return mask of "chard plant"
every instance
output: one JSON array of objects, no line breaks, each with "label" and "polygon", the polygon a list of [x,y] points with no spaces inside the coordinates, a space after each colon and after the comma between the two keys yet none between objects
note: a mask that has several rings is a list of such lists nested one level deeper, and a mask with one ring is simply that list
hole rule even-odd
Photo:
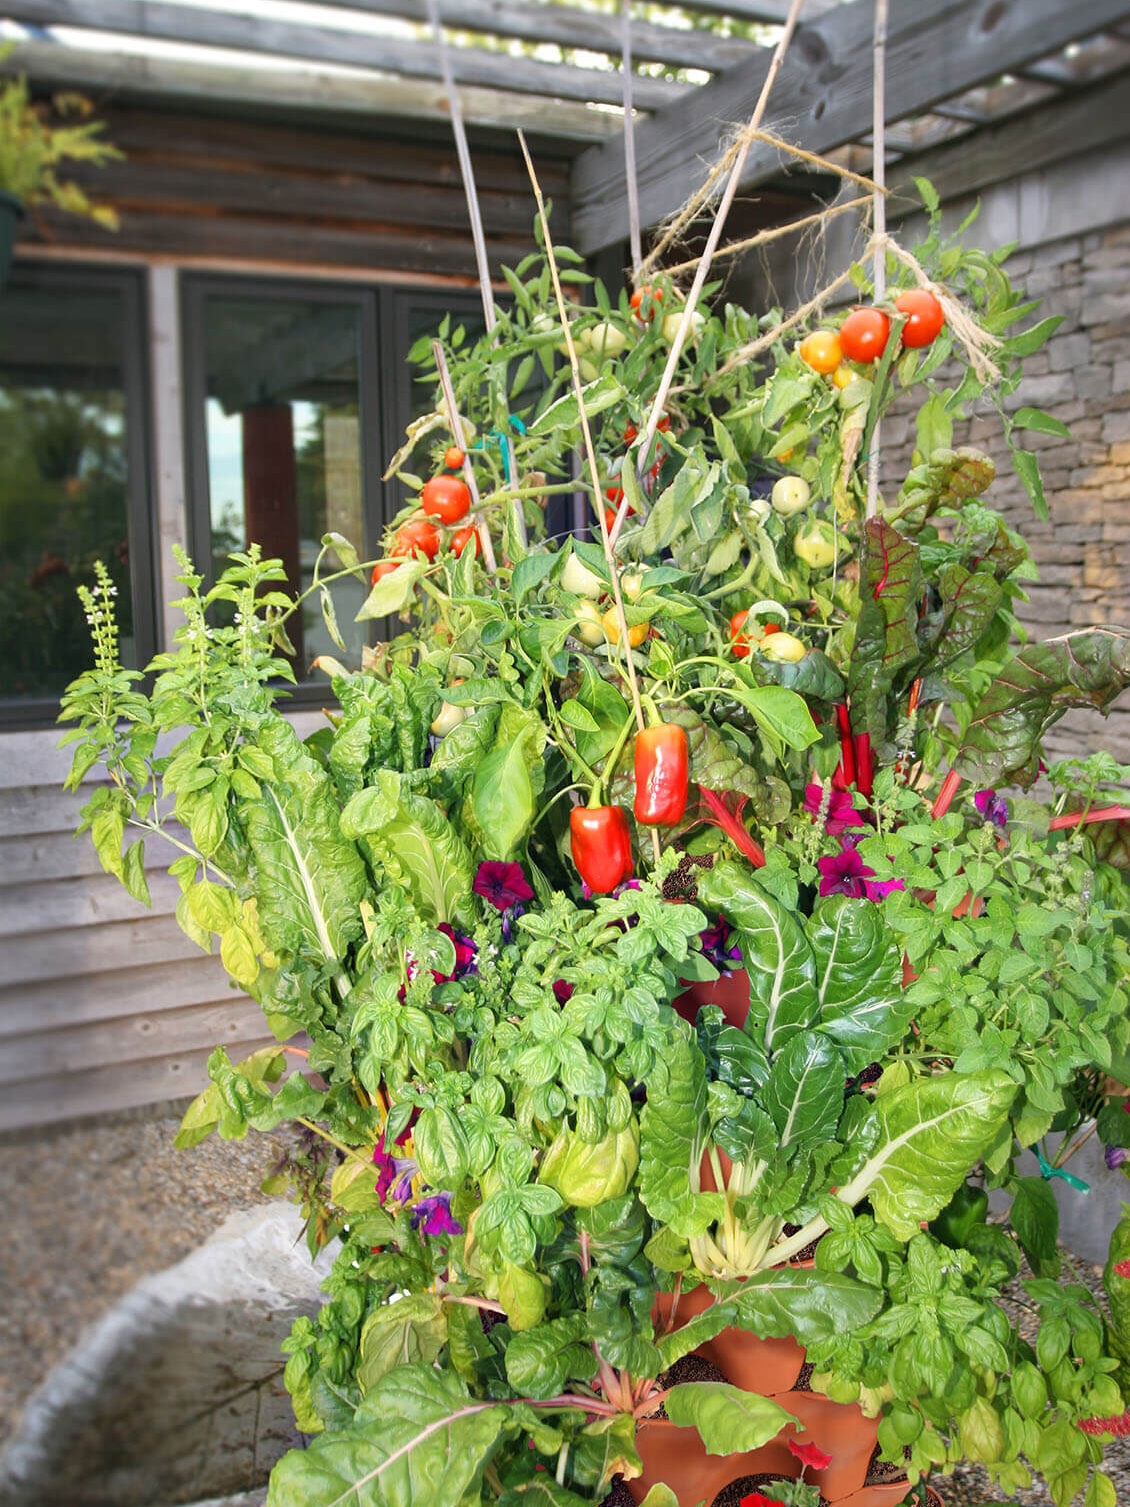
[{"label": "chard plant", "polygon": [[[885,347],[867,364],[845,359],[836,328],[777,339],[758,364],[742,353],[780,319],[726,305],[702,318],[650,451],[640,454],[678,292],[669,282],[613,300],[565,250],[546,247],[508,276],[514,300],[491,337],[473,343],[448,323],[412,354],[451,389],[413,428],[392,467],[413,493],[375,565],[329,534],[314,579],[332,633],[334,578],[373,575],[363,618],[401,618],[357,667],[322,657],[336,701],[324,727],[303,741],[284,715],[289,597],[280,565],[250,546],[210,588],[182,556],[184,629],[144,675],[119,666],[108,576],[86,595],[96,663],[66,694],[73,786],[104,768],[82,817],[104,865],[145,903],[144,843],[171,843],[180,924],[261,1006],[280,1045],[233,1064],[218,1047],[177,1144],[298,1126],[302,1149],[272,1177],[294,1187],[312,1243],[339,1242],[323,1308],[288,1339],[286,1379],[308,1447],[287,1453],[272,1472],[271,1507],[566,1506],[632,1499],[657,1507],[700,1500],[644,1472],[648,1430],[682,1427],[716,1457],[786,1441],[793,1461],[742,1497],[748,1507],[819,1503],[835,1457],[779,1396],[688,1375],[684,1358],[728,1331],[799,1342],[816,1391],[873,1421],[880,1455],[905,1490],[970,1458],[1010,1492],[1043,1474],[1058,1506],[1115,1507],[1101,1451],[1130,1400],[1124,1229],[1109,1268],[1113,1318],[1060,1276],[1053,1177],[1096,1120],[1116,1162],[1130,1138],[1117,1084],[1130,1083],[1123,770],[1105,754],[1053,765],[1036,800],[1043,733],[1070,706],[1105,707],[1130,680],[1130,633],[1110,626],[1027,644],[1014,612],[1034,571],[1025,544],[992,507],[993,462],[953,437],[983,385],[972,366],[943,387],[961,353],[943,319],[928,345],[903,344],[897,265]],[[993,337],[997,400],[1050,330],[1012,290],[998,262],[931,235],[919,265]],[[918,403],[916,460],[866,517],[861,463],[878,417],[906,393]],[[577,491],[573,459],[591,444],[594,539],[546,536],[546,499]],[[569,314],[576,361],[561,369],[552,277],[561,261],[590,299]],[[1006,419],[1020,474],[1042,508],[1038,471],[1017,437],[1057,421],[1026,409]],[[1024,1334],[1003,1304],[1023,1270]],[[1036,1147],[1043,1177],[1021,1172],[1025,1147]],[[989,1190],[1004,1194],[1005,1215],[987,1219]]]}]

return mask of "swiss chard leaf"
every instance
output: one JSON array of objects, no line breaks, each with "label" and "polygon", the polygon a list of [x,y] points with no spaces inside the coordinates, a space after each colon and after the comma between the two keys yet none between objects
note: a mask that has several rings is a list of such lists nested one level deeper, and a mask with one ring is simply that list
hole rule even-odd
[{"label": "swiss chard leaf", "polygon": [[866,524],[859,614],[849,680],[854,731],[869,733],[876,741],[886,735],[889,693],[898,673],[918,659],[917,624],[923,581],[917,546],[883,519],[872,519]]},{"label": "swiss chard leaf", "polygon": [[471,920],[469,913],[473,866],[467,847],[434,801],[405,789],[401,777],[392,770],[380,770],[375,784],[357,793],[347,804],[341,816],[342,830],[349,835],[366,838],[379,863],[392,879],[408,887],[421,914],[436,923]]},{"label": "swiss chard leaf", "polygon": [[878,1098],[871,1112],[879,1127],[878,1141],[859,1170],[836,1196],[849,1205],[868,1195],[876,1218],[902,1240],[908,1240],[945,1207],[968,1172],[993,1144],[1005,1123],[1018,1087],[1004,1072],[995,1070],[967,1076],[952,1072],[917,1079]]},{"label": "swiss chard leaf", "polygon": [[804,934],[791,912],[736,863],[722,861],[698,880],[699,904],[709,914],[720,913],[738,930],[743,959],[750,978],[750,1009],[745,1030],[772,1052],[813,1022],[818,1006],[813,955]]},{"label": "swiss chard leaf", "polygon": [[384,1376],[399,1366],[417,1363],[431,1365],[447,1340],[447,1324],[442,1300],[433,1292],[405,1293],[395,1301],[377,1308],[366,1321],[361,1332],[356,1377],[362,1393],[366,1393]]},{"label": "swiss chard leaf", "polygon": [[787,1157],[800,1146],[825,1139],[833,1132],[842,1110],[845,1079],[843,1058],[835,1044],[818,1031],[805,1031],[792,1036],[773,1062],[762,1096],[778,1132],[780,1153]]},{"label": "swiss chard leaf", "polygon": [[720,1194],[697,1194],[700,1163],[707,1140],[707,1092],[704,1059],[699,1050],[680,1029],[663,1053],[648,1089],[648,1097],[641,1116],[640,1196],[652,1217],[669,1225],[679,1234],[689,1236],[702,1233],[724,1210]]},{"label": "swiss chard leaf", "polygon": [[841,1047],[849,1071],[855,1073],[877,1059],[901,1037],[912,1013],[902,988],[902,953],[879,905],[846,896],[831,896],[819,901],[806,929],[815,962],[819,1015],[813,1024]]},{"label": "swiss chard leaf", "polygon": [[300,954],[334,967],[361,930],[359,906],[368,886],[363,862],[341,823],[328,775],[305,750],[290,725],[278,717],[262,725],[256,747],[273,761],[274,779],[263,782],[260,799],[243,807],[246,836],[257,868],[258,921],[264,937],[274,952]]},{"label": "swiss chard leaf", "polygon": [[268,1507],[328,1507],[335,1503],[357,1507],[416,1507],[424,1501],[431,1507],[455,1507],[480,1491],[482,1475],[509,1417],[504,1405],[471,1398],[454,1376],[419,1363],[396,1368],[378,1381],[358,1409],[353,1424],[317,1438],[308,1448],[288,1451],[273,1469],[268,1495]]},{"label": "swiss chard leaf", "polygon": [[789,1423],[798,1421],[774,1400],[723,1382],[699,1382],[677,1385],[667,1392],[664,1404],[669,1419],[677,1425],[694,1427],[698,1432],[708,1453],[725,1455],[759,1448],[773,1438]]},{"label": "swiss chard leaf", "polygon": [[980,786],[994,786],[1014,781],[1026,787],[1036,779],[1040,743],[1048,728],[1073,707],[1104,710],[1130,682],[1130,631],[1113,627],[1096,627],[1024,647],[1001,669],[975,709],[954,765],[960,774]]}]

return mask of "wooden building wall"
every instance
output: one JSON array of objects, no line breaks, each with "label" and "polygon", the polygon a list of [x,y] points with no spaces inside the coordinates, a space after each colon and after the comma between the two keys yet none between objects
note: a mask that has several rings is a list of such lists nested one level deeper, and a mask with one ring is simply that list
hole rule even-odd
[{"label": "wooden building wall", "polygon": [[[53,214],[46,221],[50,244],[116,255],[139,252],[181,259],[238,259],[295,268],[318,266],[409,275],[472,278],[475,267],[463,189],[451,136],[431,140],[435,130],[406,120],[386,128],[301,127],[254,119],[236,120],[212,113],[176,112],[108,101],[97,105],[108,136],[127,157],[80,178],[92,194],[114,206],[121,220],[116,234]],[[471,146],[492,269],[517,262],[531,247],[535,204],[516,140],[494,133]],[[568,156],[543,144],[536,158],[544,194],[555,201],[554,234],[568,240]],[[44,235],[31,225],[25,247],[44,244]]]},{"label": "wooden building wall", "polygon": [[[463,192],[450,133],[406,121],[384,136],[329,123],[313,127],[95,100],[110,137],[129,155],[89,181],[90,190],[117,208],[122,224],[117,235],[53,215],[28,228],[16,255],[148,263],[154,532],[160,541],[158,599],[172,597],[169,544],[186,538],[184,445],[176,281],[177,268],[220,265],[272,277],[343,276],[425,283],[442,276],[467,285],[475,273]],[[235,1058],[271,1041],[258,1006],[232,988],[217,957],[207,957],[182,934],[173,917],[178,888],[162,871],[161,843],[150,842],[146,859],[154,906],[147,912],[101,869],[88,839],[72,840],[82,798],[62,792],[70,755],[57,749],[56,727],[0,734],[0,1132],[194,1095],[206,1082],[205,1060],[218,1043]],[[531,249],[534,206],[517,144],[498,135],[475,144],[474,157],[492,266],[516,262]],[[537,160],[544,190],[557,204],[554,227],[566,239],[567,159],[542,149]]]}]

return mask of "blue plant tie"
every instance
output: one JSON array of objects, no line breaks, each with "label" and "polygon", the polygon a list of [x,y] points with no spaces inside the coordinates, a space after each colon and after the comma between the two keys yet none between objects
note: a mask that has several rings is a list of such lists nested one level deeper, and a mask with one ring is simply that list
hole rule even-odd
[{"label": "blue plant tie", "polygon": [[1061,1168],[1054,1167],[1047,1159],[1041,1150],[1035,1147],[1028,1148],[1036,1155],[1042,1176],[1045,1180],[1060,1179],[1079,1192],[1086,1193],[1090,1192],[1090,1185],[1079,1178]]}]

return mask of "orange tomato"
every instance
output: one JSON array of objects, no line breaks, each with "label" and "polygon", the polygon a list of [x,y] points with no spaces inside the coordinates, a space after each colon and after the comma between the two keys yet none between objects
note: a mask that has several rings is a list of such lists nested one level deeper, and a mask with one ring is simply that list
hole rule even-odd
[{"label": "orange tomato", "polygon": [[842,358],[842,351],[839,339],[834,331],[821,329],[809,334],[800,344],[799,351],[802,360],[818,373],[826,375],[835,371]]},{"label": "orange tomato", "polygon": [[655,289],[648,285],[643,285],[632,293],[630,300],[630,306],[634,314],[642,320],[654,318],[660,311],[659,307],[663,299],[663,289]]},{"label": "orange tomato", "polygon": [[420,496],[421,506],[424,512],[446,524],[452,524],[465,517],[470,508],[471,498],[467,485],[457,476],[441,475],[430,479],[424,484]]},{"label": "orange tomato", "polygon": [[465,457],[463,450],[457,446],[451,446],[446,451],[444,455],[443,462],[445,466],[452,470],[458,470],[463,466]]}]

